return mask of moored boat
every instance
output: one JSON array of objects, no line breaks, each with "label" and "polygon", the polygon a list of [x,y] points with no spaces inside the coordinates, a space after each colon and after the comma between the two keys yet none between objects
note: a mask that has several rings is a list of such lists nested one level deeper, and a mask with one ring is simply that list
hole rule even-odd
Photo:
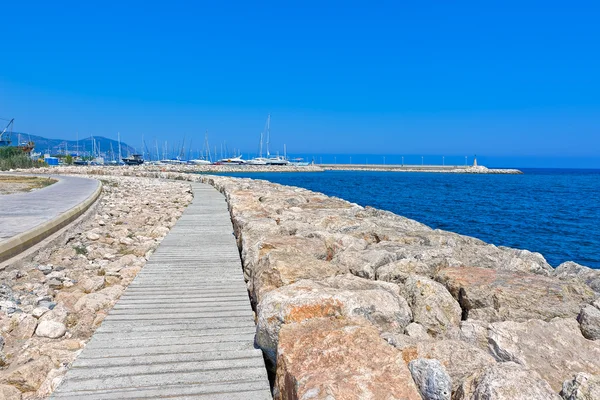
[{"label": "moored boat", "polygon": [[132,155],[121,159],[127,165],[140,165],[144,163],[144,160],[141,154],[132,154]]}]

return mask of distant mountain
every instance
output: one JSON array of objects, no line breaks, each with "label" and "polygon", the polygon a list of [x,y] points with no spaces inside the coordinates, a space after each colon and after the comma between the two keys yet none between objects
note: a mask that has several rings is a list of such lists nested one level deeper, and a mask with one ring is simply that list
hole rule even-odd
[{"label": "distant mountain", "polygon": [[[49,139],[39,136],[22,133],[13,132],[11,137],[13,146],[20,142],[34,141],[35,147],[35,151],[43,153],[49,152],[52,154],[79,154],[83,156],[91,155],[94,146],[93,142],[95,141],[95,146],[104,157],[111,158],[111,149],[114,154],[115,159],[118,157],[119,145],[118,141],[99,136],[84,138],[78,140]],[[136,149],[121,141],[121,154],[124,157],[130,154],[136,153]]]}]

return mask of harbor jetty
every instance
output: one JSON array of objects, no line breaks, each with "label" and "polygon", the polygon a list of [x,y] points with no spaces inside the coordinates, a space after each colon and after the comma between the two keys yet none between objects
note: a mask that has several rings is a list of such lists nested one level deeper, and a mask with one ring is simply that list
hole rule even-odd
[{"label": "harbor jetty", "polygon": [[[496,169],[483,166],[453,166],[431,165],[401,165],[379,164],[312,164],[304,166],[288,165],[252,165],[248,164],[238,165],[231,164],[225,165],[210,164],[206,165],[172,164],[157,164],[146,163],[135,166],[126,166],[131,171],[199,173],[213,174],[226,173],[256,173],[271,172],[286,173],[309,172],[338,171],[369,171],[392,172],[415,172],[438,173],[471,174],[523,174],[519,169]],[[77,174],[86,172],[81,169],[92,168],[123,168],[119,166],[89,166],[61,166],[61,171],[67,171]],[[52,170],[43,169],[51,174]]]},{"label": "harbor jetty", "polygon": [[319,164],[318,166],[325,170],[358,171],[378,171],[401,172],[416,172],[439,173],[477,174],[522,174],[522,171],[515,169],[503,169],[489,168],[479,165],[470,166],[430,165],[404,165],[382,164]]},{"label": "harbor jetty", "polygon": [[[241,261],[241,268],[256,319],[255,344],[261,349],[273,377],[273,396],[281,399],[334,398],[474,399],[479,398],[514,399],[555,399],[596,398],[600,387],[600,272],[572,262],[551,267],[540,253],[495,246],[474,238],[431,228],[418,222],[383,210],[365,207],[308,190],[256,180],[135,168],[55,168],[52,172],[79,173],[110,181],[154,182],[158,185],[174,185],[190,194],[195,181],[209,184],[225,196]],[[2,378],[0,382],[28,394],[25,384],[15,384],[27,374],[12,371],[11,379]],[[23,367],[32,362],[29,354],[19,356]],[[96,263],[110,265],[110,260],[103,261],[103,248]],[[112,276],[105,266],[104,282]],[[55,339],[45,339],[44,345],[52,346]],[[71,325],[67,323],[67,334],[73,334]],[[53,363],[46,371],[60,369]],[[109,202],[119,208],[118,199]],[[20,352],[13,344],[9,351]],[[192,201],[186,196],[182,206]],[[12,290],[19,283],[11,280]],[[3,336],[13,335],[5,330]]]}]

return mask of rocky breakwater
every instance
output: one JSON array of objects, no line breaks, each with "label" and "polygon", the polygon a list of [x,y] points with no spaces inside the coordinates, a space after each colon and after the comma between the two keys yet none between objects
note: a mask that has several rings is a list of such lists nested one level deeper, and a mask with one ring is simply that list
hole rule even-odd
[{"label": "rocky breakwater", "polygon": [[71,227],[61,243],[38,252],[32,260],[11,265],[0,274],[0,399],[32,399],[45,398],[60,382],[68,366],[72,362],[123,291],[145,264],[147,259],[177,220],[193,197],[189,184],[178,182],[167,182],[156,179],[104,176],[102,194],[90,217],[77,226]]},{"label": "rocky breakwater", "polygon": [[366,171],[411,172],[446,173],[471,174],[522,174],[523,172],[517,169],[506,169],[488,168],[484,166],[455,166],[427,165],[423,166],[419,165],[376,165],[362,164],[328,164],[319,166],[326,170]]},{"label": "rocky breakwater", "polygon": [[487,244],[474,238],[430,228],[417,222],[388,212],[358,205],[303,189],[277,185],[263,181],[217,177],[201,177],[227,195],[250,295],[257,312],[257,344],[263,351],[275,376],[275,397],[283,399],[561,399],[598,399],[600,376],[600,301],[599,272],[570,262],[553,269],[540,254]]}]

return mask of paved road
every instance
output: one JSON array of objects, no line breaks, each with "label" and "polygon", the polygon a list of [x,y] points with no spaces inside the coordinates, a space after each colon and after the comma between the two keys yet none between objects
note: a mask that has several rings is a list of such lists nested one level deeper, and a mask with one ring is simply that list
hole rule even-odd
[{"label": "paved road", "polygon": [[56,184],[31,192],[0,195],[0,242],[27,231],[43,223],[51,220],[81,203],[93,194],[100,182],[94,179],[63,176],[51,176],[59,180]]},{"label": "paved road", "polygon": [[254,348],[255,326],[225,198],[211,186],[193,183],[194,200],[145,266],[125,292],[68,372],[64,381],[54,395],[54,399],[147,399],[151,398],[188,399],[271,399],[267,375],[261,351]]}]

